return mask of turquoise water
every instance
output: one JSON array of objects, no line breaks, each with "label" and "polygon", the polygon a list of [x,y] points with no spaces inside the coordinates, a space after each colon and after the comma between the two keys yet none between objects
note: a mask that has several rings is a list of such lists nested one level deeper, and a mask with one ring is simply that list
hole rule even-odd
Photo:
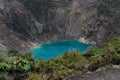
[{"label": "turquoise water", "polygon": [[33,56],[34,58],[41,59],[49,60],[49,59],[61,56],[64,52],[74,50],[76,49],[80,52],[82,52],[86,51],[87,48],[94,45],[90,44],[85,44],[76,40],[65,40],[63,41],[50,42],[44,43],[42,44],[37,47],[34,47],[30,48],[30,52],[34,53]]}]

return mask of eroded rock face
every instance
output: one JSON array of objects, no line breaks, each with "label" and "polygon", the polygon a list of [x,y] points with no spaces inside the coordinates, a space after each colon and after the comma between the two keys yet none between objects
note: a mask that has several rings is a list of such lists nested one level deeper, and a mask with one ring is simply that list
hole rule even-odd
[{"label": "eroded rock face", "polygon": [[[119,36],[120,34],[119,29],[120,31],[120,8],[119,1],[112,4],[108,4],[104,5],[101,2],[101,0],[0,0],[0,39],[3,43],[5,45],[9,48],[21,51],[22,50],[26,50],[31,46],[35,43],[38,44],[42,42],[48,41],[52,41],[64,39],[74,39],[83,40],[83,42],[89,42],[87,43],[95,42],[98,46],[103,46],[105,42],[115,35]],[[32,45],[31,44],[32,41]]]},{"label": "eroded rock face", "polygon": [[1,5],[0,8],[0,15],[1,13],[0,17],[0,21],[3,23],[8,27],[14,31],[15,31],[25,36],[29,36],[33,33],[40,32],[42,31],[42,25],[36,20],[32,14],[25,9],[24,4],[21,3],[16,0],[1,0],[0,5]]}]

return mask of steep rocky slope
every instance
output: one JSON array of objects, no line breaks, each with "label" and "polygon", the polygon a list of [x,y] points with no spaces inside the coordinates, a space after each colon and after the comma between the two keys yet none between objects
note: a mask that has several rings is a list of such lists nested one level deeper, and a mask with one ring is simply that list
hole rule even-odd
[{"label": "steep rocky slope", "polygon": [[[103,46],[106,41],[110,38],[114,36],[119,36],[120,34],[119,29],[120,31],[120,4],[119,6],[120,1],[118,0],[109,0],[108,2],[104,2],[102,0],[0,0],[0,41],[5,45],[11,50],[16,50],[23,51],[27,50],[30,46],[34,45],[30,43],[39,43],[47,41],[52,41],[64,39],[76,39],[85,41],[90,42],[96,42],[98,46]],[[113,1],[115,2],[110,2]]]}]

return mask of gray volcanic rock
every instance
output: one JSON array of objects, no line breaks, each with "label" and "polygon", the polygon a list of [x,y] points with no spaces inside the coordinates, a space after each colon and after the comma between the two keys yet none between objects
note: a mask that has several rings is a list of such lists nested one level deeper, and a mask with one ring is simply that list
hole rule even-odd
[{"label": "gray volcanic rock", "polygon": [[72,77],[67,77],[66,80],[120,80],[120,74],[119,76],[120,72],[120,69],[112,69],[110,70],[104,70],[106,71],[102,70],[104,71],[95,72],[90,74],[85,74],[81,75],[77,74],[79,75]]},{"label": "gray volcanic rock", "polygon": [[9,48],[9,50],[14,50],[23,51],[21,52],[27,51],[29,47],[33,46],[34,44],[38,44],[42,42],[48,41],[52,41],[64,39],[76,39],[85,42],[90,42],[88,43],[95,42],[99,46],[103,46],[105,42],[109,40],[111,37],[120,35],[120,9],[119,0],[116,2],[104,3],[100,0],[0,0],[0,40],[1,40],[3,44]]}]

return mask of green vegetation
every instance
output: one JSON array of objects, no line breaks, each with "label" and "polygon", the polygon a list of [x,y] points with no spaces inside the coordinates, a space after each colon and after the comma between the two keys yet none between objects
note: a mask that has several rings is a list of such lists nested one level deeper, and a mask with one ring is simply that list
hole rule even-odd
[{"label": "green vegetation", "polygon": [[[39,0],[26,0],[24,5],[26,9],[28,10],[37,17],[36,18],[38,18],[40,20],[44,18],[39,17],[40,15],[43,15],[44,14],[44,15],[47,15],[47,12],[46,12],[48,10],[48,6],[47,5],[48,5],[47,1],[45,0],[45,1],[43,0],[43,1],[39,1]],[[39,16],[38,15],[39,15]]]},{"label": "green vegetation", "polygon": [[67,3],[64,2],[52,1],[50,3],[49,1],[49,6],[55,8],[66,8],[68,6]]},{"label": "green vegetation", "polygon": [[33,36],[31,37],[35,38],[39,38],[40,37],[40,33],[35,33],[31,35]]},{"label": "green vegetation", "polygon": [[113,4],[115,2],[119,2],[119,0],[101,0],[102,3],[107,4]]},{"label": "green vegetation", "polygon": [[26,0],[25,3],[25,7],[32,12],[35,13],[35,12],[44,11],[48,8],[50,7],[53,8],[66,8],[68,6],[67,3],[58,1],[44,1],[30,0]]},{"label": "green vegetation", "polygon": [[[115,16],[113,17],[117,16],[115,14],[119,12],[119,10],[118,6],[120,2],[120,0],[101,0],[101,6],[99,10],[99,13],[97,14],[98,18],[101,14],[106,14],[110,16]],[[114,15],[112,14],[110,13],[114,13]],[[118,9],[117,10],[117,8],[118,8]]]},{"label": "green vegetation", "polygon": [[74,15],[80,16],[82,14],[79,12],[75,12]]},{"label": "green vegetation", "polygon": [[7,57],[7,49],[4,45],[0,43],[0,62],[3,58]]},{"label": "green vegetation", "polygon": [[[81,54],[77,51],[75,51],[65,52],[63,56],[56,58],[50,59],[49,61],[41,60],[36,59],[32,58],[31,53],[27,53],[20,55],[14,55],[12,54],[16,52],[14,51],[9,52],[10,56],[9,54],[7,58],[1,60],[0,63],[0,71],[6,73],[10,74],[17,80],[21,78],[25,78],[32,80],[45,80],[50,79],[55,80],[57,79],[64,80],[67,75],[73,75],[77,74],[77,72],[81,73],[81,74],[86,72],[89,71],[94,71],[99,68],[103,66],[110,65],[119,65],[120,63],[120,38],[114,38],[107,43],[105,47],[100,49],[101,48],[91,48],[83,54]],[[5,80],[3,75],[0,79],[1,79]]]},{"label": "green vegetation", "polygon": [[33,12],[37,12],[42,10],[44,8],[42,7],[44,4],[44,2],[39,2],[35,0],[26,0],[25,5],[25,7],[29,10]]}]

